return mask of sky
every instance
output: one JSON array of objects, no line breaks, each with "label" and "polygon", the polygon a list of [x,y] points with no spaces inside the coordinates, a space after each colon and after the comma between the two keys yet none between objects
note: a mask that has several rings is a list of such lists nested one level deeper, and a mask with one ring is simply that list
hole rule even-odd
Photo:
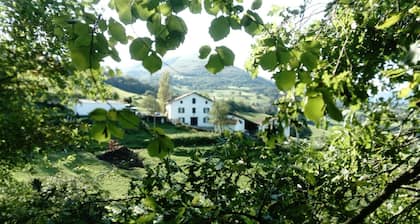
[{"label": "sky", "polygon": [[[204,12],[204,8],[202,14],[191,14],[188,9],[180,13],[179,16],[183,18],[187,24],[188,30],[184,43],[177,49],[169,52],[164,56],[164,60],[167,59],[178,56],[190,56],[195,54],[198,55],[199,48],[204,45],[210,45],[214,50],[214,47],[224,45],[230,48],[235,54],[235,66],[243,68],[246,60],[249,56],[251,51],[251,46],[255,41],[255,39],[244,31],[239,30],[231,30],[230,34],[225,39],[215,42],[213,41],[208,32],[209,27],[211,22],[214,17]],[[264,21],[271,21],[276,18],[273,18],[266,15],[274,5],[282,7],[297,7],[304,2],[302,0],[263,0],[263,6],[257,11]],[[141,67],[141,62],[132,60],[131,61],[129,51],[128,49],[129,45],[120,45],[116,47],[120,53],[121,61],[119,64],[111,59],[106,59],[104,64],[113,67],[123,68],[137,64]],[[126,26],[126,32],[135,37],[140,37],[149,36],[146,25],[142,20],[132,25]],[[116,12],[107,8],[108,0],[102,0],[99,7],[102,8],[105,17],[119,18]],[[322,10],[325,4],[329,0],[312,0],[311,5],[312,5],[311,10],[316,11]],[[245,8],[249,8],[253,1],[254,0],[244,0]],[[260,71],[260,76],[270,79],[271,75]]]}]

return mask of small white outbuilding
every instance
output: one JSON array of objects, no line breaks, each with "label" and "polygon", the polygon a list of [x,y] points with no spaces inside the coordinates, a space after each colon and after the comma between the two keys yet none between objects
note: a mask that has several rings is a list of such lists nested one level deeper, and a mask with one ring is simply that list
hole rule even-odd
[{"label": "small white outbuilding", "polygon": [[109,100],[105,101],[99,101],[84,99],[79,99],[75,105],[73,105],[72,109],[77,116],[88,116],[90,112],[98,108],[101,108],[107,110],[107,111],[111,109],[121,110],[127,108],[129,108],[129,104],[121,102]]}]

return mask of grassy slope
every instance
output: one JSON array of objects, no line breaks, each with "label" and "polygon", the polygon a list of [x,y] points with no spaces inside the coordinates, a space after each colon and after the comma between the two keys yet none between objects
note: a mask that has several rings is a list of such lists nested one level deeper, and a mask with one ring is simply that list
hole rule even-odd
[{"label": "grassy slope", "polygon": [[[126,195],[129,185],[130,178],[138,178],[144,176],[144,169],[140,168],[134,168],[130,170],[120,169],[108,163],[96,158],[96,155],[102,153],[80,152],[63,152],[56,152],[43,156],[41,155],[30,162],[23,168],[20,168],[13,171],[14,176],[19,180],[29,182],[34,178],[38,178],[44,180],[55,175],[59,175],[67,177],[82,178],[86,178],[99,185],[104,189],[110,192],[110,197],[117,198]],[[140,157],[144,159],[144,164],[153,166],[159,162],[159,159],[151,158],[148,154],[146,149],[144,149],[147,144],[147,139],[151,137],[141,130],[127,134],[125,139],[121,142],[128,141],[130,144],[139,146],[135,151]],[[201,132],[182,127],[177,127],[172,125],[167,124],[157,126],[164,129],[174,140],[185,138],[189,141],[194,142],[194,139],[199,139],[205,137],[214,138],[217,134],[206,132]],[[171,158],[180,164],[184,164],[188,158],[188,152],[195,148],[208,149],[212,147],[204,146],[196,146],[192,143],[190,147],[180,146],[175,149]]]}]

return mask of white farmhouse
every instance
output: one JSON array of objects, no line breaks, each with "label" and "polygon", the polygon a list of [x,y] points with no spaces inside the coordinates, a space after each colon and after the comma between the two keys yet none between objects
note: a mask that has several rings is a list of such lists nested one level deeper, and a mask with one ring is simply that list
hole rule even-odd
[{"label": "white farmhouse", "polygon": [[124,103],[116,101],[106,100],[108,101],[99,101],[84,99],[79,99],[77,103],[72,107],[72,109],[76,115],[81,116],[88,116],[90,112],[91,112],[97,108],[101,108],[107,110],[114,109],[119,110],[130,107],[129,106],[129,104]]},{"label": "white farmhouse", "polygon": [[213,104],[212,100],[202,95],[195,92],[191,92],[180,96],[173,99],[166,104],[166,108],[167,114],[168,119],[174,123],[181,123],[186,124],[191,126],[195,126],[205,128],[213,128],[213,124],[210,121],[210,117],[209,113],[211,108]]}]

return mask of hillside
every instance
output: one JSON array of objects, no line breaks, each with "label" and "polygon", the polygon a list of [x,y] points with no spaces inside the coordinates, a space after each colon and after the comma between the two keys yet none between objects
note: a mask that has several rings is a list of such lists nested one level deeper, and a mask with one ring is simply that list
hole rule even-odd
[{"label": "hillside", "polygon": [[225,90],[235,88],[240,88],[245,91],[261,94],[272,97],[276,96],[278,92],[274,84],[270,81],[260,77],[253,79],[250,74],[243,70],[234,66],[228,67],[216,75],[210,74],[205,68],[205,60],[201,60],[193,56],[187,56],[183,57],[175,57],[165,61],[162,69],[155,74],[151,75],[139,65],[133,66],[123,69],[123,73],[128,76],[140,80],[143,84],[148,84],[156,87],[161,73],[167,70],[171,75],[171,85],[178,91],[182,92],[196,90],[202,91],[215,90]]}]

